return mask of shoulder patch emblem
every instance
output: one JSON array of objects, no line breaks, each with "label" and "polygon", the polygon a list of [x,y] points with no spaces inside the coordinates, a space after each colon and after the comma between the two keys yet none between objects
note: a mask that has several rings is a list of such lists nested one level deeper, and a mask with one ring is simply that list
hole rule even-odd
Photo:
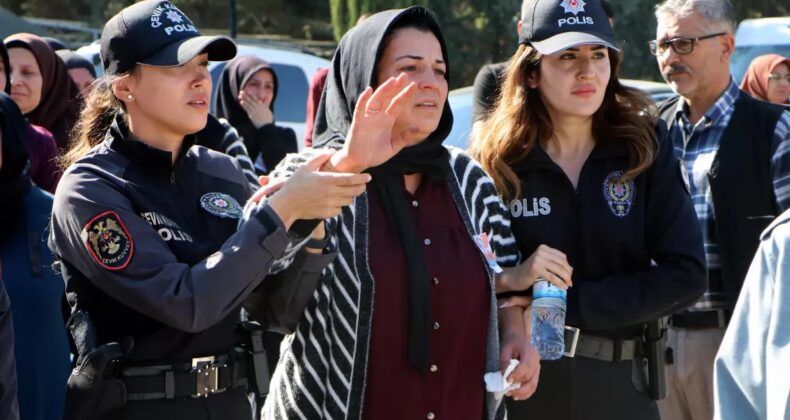
[{"label": "shoulder patch emblem", "polygon": [[203,195],[200,200],[201,207],[209,213],[219,217],[226,218],[237,219],[241,217],[243,211],[240,205],[234,198],[227,194],[216,192],[211,192]]},{"label": "shoulder patch emblem", "polygon": [[96,263],[108,270],[120,270],[126,267],[131,260],[134,250],[133,240],[127,229],[115,211],[106,211],[92,218],[82,229],[81,238]]},{"label": "shoulder patch emblem", "polygon": [[689,175],[687,169],[683,160],[679,160],[680,174],[685,187],[687,192],[690,194],[691,193],[690,188],[690,182]]},{"label": "shoulder patch emblem", "polygon": [[603,186],[603,195],[614,215],[618,217],[624,217],[629,213],[634,200],[636,190],[634,181],[622,182],[620,180],[624,173],[621,171],[616,171],[609,174],[604,181]]}]

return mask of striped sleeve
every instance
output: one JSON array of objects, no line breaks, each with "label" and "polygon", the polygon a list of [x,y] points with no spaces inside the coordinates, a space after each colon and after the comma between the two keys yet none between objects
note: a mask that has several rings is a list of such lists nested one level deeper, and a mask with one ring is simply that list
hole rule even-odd
[{"label": "striped sleeve", "polygon": [[777,123],[774,133],[772,144],[773,151],[772,158],[772,165],[773,185],[778,207],[780,212],[790,208],[790,112],[783,112]]},{"label": "striped sleeve", "polygon": [[220,118],[219,121],[225,131],[221,145],[225,154],[231,156],[238,164],[247,180],[256,191],[259,187],[258,176],[254,169],[254,165],[249,156],[247,149],[238,133],[236,129],[231,126],[224,118]]},{"label": "striped sleeve", "polygon": [[[311,149],[306,149],[301,152],[294,154],[288,154],[272,171],[269,176],[273,178],[289,178],[298,169],[310,159],[319,153],[323,152],[323,150]],[[270,274],[274,274],[285,270],[293,261],[297,253],[304,245],[308,238],[299,237],[295,234],[289,231],[289,244],[281,257],[274,262],[270,270]],[[334,252],[334,240],[330,245],[330,249]],[[326,234],[331,234],[328,230]]]},{"label": "striped sleeve", "polygon": [[475,230],[478,234],[484,232],[489,236],[491,245],[499,264],[503,266],[516,266],[520,261],[520,254],[519,249],[511,231],[511,223],[507,209],[497,192],[493,181],[476,161],[461,149],[450,147],[451,165],[457,177]]}]

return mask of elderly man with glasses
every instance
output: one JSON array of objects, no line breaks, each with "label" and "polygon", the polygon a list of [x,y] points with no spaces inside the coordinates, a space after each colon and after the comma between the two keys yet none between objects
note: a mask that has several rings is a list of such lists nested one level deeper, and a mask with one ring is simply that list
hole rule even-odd
[{"label": "elderly man with glasses", "polygon": [[714,359],[750,263],[758,247],[761,231],[778,215],[790,206],[790,115],[777,106],[753,99],[739,88],[730,75],[729,61],[735,47],[734,32],[736,22],[732,4],[727,0],[667,0],[656,6],[657,37],[647,45],[655,56],[662,75],[677,95],[659,106],[659,115],[668,125],[676,154],[681,160],[679,171],[689,174],[689,188],[703,233],[709,282],[707,294],[687,310],[669,318],[667,362],[667,398],[658,404],[664,420],[711,419],[713,415],[713,369]]}]

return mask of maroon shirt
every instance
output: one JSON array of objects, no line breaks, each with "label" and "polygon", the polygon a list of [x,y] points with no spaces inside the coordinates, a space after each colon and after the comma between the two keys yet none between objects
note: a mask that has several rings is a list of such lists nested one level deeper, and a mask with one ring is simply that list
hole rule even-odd
[{"label": "maroon shirt", "polygon": [[55,140],[49,131],[42,127],[31,124],[28,124],[26,130],[26,140],[25,144],[30,160],[29,176],[34,183],[41,188],[49,192],[54,194],[57,185],[63,173],[57,164],[58,150]]},{"label": "maroon shirt", "polygon": [[305,131],[305,137],[304,141],[305,147],[312,147],[314,125],[319,103],[326,83],[326,79],[328,75],[329,68],[320,68],[313,76],[310,83],[308,94],[307,103]]},{"label": "maroon shirt", "polygon": [[407,359],[409,290],[408,269],[398,238],[387,217],[378,193],[370,190],[370,264],[375,284],[375,293],[363,417],[372,420],[432,419],[479,420],[484,412],[484,380],[489,313],[490,290],[482,256],[465,228],[446,183],[423,180],[415,195],[404,192],[409,203],[426,260],[431,288],[430,300],[432,325],[429,346],[429,370],[423,374],[413,368]]}]

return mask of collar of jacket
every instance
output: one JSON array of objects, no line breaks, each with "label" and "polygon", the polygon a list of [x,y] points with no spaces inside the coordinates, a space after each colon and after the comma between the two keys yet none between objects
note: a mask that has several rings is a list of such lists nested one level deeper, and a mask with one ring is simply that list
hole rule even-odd
[{"label": "collar of jacket", "polygon": [[[523,160],[512,165],[516,173],[526,173],[533,170],[552,169],[558,168],[556,164],[541,145],[533,148]],[[626,143],[622,141],[612,140],[598,141],[587,159],[591,161],[628,156],[628,148]]]},{"label": "collar of jacket", "polygon": [[194,144],[196,140],[194,135],[186,135],[174,164],[171,152],[162,150],[151,146],[139,140],[130,134],[127,125],[122,116],[118,115],[114,120],[105,138],[108,147],[119,152],[131,160],[145,163],[146,167],[165,169],[169,171],[177,165],[187,153]]}]

